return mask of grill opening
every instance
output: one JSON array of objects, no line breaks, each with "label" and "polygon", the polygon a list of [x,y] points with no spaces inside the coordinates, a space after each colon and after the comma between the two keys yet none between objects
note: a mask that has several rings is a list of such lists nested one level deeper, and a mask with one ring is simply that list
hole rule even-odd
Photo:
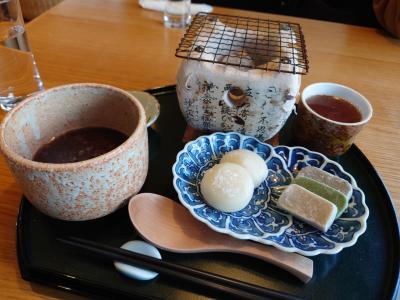
[{"label": "grill opening", "polygon": [[303,33],[300,24],[270,20],[216,14],[200,13],[196,14],[176,50],[175,57],[227,65],[243,68],[299,74],[306,75],[309,69],[306,47]]}]

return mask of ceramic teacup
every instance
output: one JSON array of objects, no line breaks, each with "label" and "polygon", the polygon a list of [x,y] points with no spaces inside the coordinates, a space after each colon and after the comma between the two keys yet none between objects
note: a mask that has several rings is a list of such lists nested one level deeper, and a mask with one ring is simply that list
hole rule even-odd
[{"label": "ceramic teacup", "polygon": [[[89,220],[107,215],[126,203],[127,199],[138,192],[144,183],[148,168],[148,143],[145,112],[138,100],[130,94],[120,89],[106,85],[85,83],[68,85],[53,88],[28,98],[7,114],[0,127],[0,147],[13,174],[28,200],[40,211],[54,218],[65,220]],[[56,164],[33,161],[32,159],[37,150],[52,139],[70,130],[86,127],[105,127],[117,130],[128,136],[127,140],[109,152],[91,159],[78,162]]]},{"label": "ceramic teacup", "polygon": [[[348,87],[334,83],[326,83],[322,82],[309,85],[303,91],[301,95],[301,100],[298,107],[298,115],[295,122],[294,132],[296,141],[298,144],[332,157],[344,154],[352,145],[356,136],[367,122],[371,119],[373,110],[372,107],[366,98],[356,91]],[[313,96],[324,95],[340,97],[346,100],[357,108],[361,115],[361,119],[359,122],[351,123],[340,122],[329,119],[317,113],[308,105],[307,101]]]}]

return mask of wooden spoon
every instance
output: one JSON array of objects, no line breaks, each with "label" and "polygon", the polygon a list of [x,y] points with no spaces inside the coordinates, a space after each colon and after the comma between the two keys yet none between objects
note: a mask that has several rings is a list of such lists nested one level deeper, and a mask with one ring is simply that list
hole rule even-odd
[{"label": "wooden spoon", "polygon": [[237,239],[225,234],[219,233],[214,231],[205,224],[195,219],[185,207],[166,197],[160,195],[149,193],[142,193],[131,198],[129,205],[129,213],[131,221],[141,236],[145,239],[161,249],[173,252],[182,253],[217,252],[229,252],[242,254],[252,256],[277,266],[291,273],[306,283],[312,278],[313,272],[313,261],[310,259],[295,253],[287,253],[266,245],[244,240]]}]

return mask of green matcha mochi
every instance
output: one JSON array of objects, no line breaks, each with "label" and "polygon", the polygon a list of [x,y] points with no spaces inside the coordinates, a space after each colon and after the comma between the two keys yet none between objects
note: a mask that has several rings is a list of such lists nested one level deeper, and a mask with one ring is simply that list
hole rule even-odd
[{"label": "green matcha mochi", "polygon": [[312,179],[305,177],[296,177],[292,182],[318,195],[336,205],[337,209],[337,213],[335,219],[339,218],[344,211],[348,205],[348,201],[345,196],[345,195],[338,191],[324,184]]}]

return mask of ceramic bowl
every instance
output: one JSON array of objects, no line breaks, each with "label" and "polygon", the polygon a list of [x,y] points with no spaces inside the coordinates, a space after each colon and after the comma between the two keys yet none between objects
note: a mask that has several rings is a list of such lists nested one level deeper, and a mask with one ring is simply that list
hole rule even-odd
[{"label": "ceramic bowl", "polygon": [[[107,215],[126,203],[126,199],[138,192],[143,184],[147,174],[148,164],[148,144],[145,113],[142,106],[136,98],[123,90],[110,86],[98,84],[73,84],[53,88],[33,96],[17,105],[4,119],[0,128],[0,148],[17,182],[30,202],[42,212],[54,218],[73,221],[94,219]],[[103,155],[80,162],[59,164],[36,162],[31,159],[41,146],[66,131],[84,127],[108,127],[126,134],[129,138],[118,147]]]},{"label": "ceramic bowl", "polygon": [[[274,246],[283,251],[294,252],[309,256],[320,254],[334,254],[354,244],[360,235],[365,232],[369,210],[365,203],[364,194],[350,174],[344,171],[340,165],[321,154],[301,147],[288,147],[284,146],[272,147],[254,138],[236,133],[215,133],[210,135],[200,137],[194,141],[187,143],[182,151],[178,153],[177,158],[172,170],[174,178],[173,183],[181,202],[191,213],[195,218],[203,222],[216,231],[228,234],[241,239],[249,239],[262,243]],[[352,184],[353,194],[346,211],[334,223],[328,231],[324,233],[296,219],[277,208],[276,202],[283,187],[287,186],[300,169],[308,165],[312,165],[343,178]],[[224,213],[213,208],[204,201],[200,189],[200,182],[205,171],[218,163],[224,153],[240,148],[255,151],[264,159],[269,170],[268,178],[256,189],[249,205],[242,210],[234,213]]]}]

